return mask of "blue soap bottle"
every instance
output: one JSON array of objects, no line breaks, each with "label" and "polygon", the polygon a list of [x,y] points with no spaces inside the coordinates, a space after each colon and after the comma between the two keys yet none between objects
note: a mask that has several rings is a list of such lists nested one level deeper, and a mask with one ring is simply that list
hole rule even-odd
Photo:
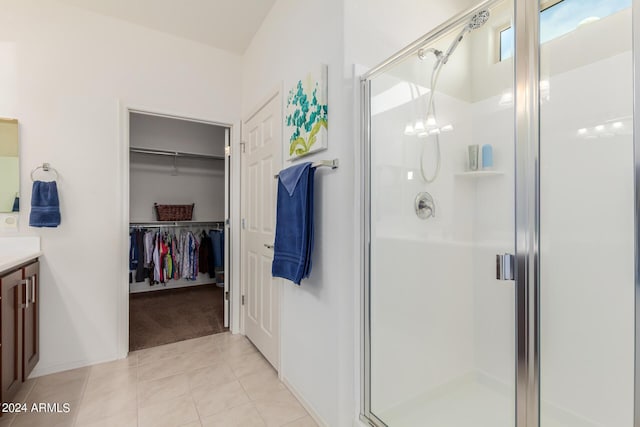
[{"label": "blue soap bottle", "polygon": [[482,146],[482,168],[485,169],[489,169],[493,167],[493,149],[491,145],[490,144],[486,144]]}]

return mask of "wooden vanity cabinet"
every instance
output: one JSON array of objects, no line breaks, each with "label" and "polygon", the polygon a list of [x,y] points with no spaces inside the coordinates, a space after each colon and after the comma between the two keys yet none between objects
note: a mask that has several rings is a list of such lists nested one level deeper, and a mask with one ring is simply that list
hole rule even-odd
[{"label": "wooden vanity cabinet", "polygon": [[0,274],[0,385],[0,401],[5,402],[12,402],[15,395],[38,361],[39,356],[39,264],[36,260]]},{"label": "wooden vanity cabinet", "polygon": [[22,383],[22,327],[23,273],[21,269],[7,274],[0,277],[0,287],[1,335],[0,339],[1,357],[0,361],[1,367],[1,396],[3,402],[11,402]]}]

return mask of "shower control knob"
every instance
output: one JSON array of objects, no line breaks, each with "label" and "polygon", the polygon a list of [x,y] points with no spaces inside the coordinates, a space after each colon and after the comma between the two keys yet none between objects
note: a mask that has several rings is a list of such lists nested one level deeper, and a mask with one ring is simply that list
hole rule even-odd
[{"label": "shower control knob", "polygon": [[429,193],[425,192],[421,192],[416,196],[414,205],[416,214],[420,219],[427,219],[435,216],[435,203],[433,197]]}]

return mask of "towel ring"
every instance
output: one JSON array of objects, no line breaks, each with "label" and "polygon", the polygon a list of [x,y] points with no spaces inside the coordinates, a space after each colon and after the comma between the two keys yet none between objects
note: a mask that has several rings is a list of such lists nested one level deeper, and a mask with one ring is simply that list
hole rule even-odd
[{"label": "towel ring", "polygon": [[58,174],[56,170],[52,167],[51,167],[49,163],[44,163],[40,166],[38,166],[31,171],[30,176],[33,182],[34,181],[35,181],[34,177],[34,173],[38,170],[41,169],[46,172],[52,172],[55,176],[55,180],[59,179],[58,178]]}]

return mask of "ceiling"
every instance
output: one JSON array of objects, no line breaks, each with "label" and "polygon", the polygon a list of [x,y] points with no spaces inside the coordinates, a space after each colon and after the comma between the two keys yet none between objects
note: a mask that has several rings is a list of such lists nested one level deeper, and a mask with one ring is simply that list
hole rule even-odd
[{"label": "ceiling", "polygon": [[101,14],[117,18],[148,28],[195,41],[238,54],[243,54],[272,6],[276,0],[109,0],[58,0],[61,2]]}]

